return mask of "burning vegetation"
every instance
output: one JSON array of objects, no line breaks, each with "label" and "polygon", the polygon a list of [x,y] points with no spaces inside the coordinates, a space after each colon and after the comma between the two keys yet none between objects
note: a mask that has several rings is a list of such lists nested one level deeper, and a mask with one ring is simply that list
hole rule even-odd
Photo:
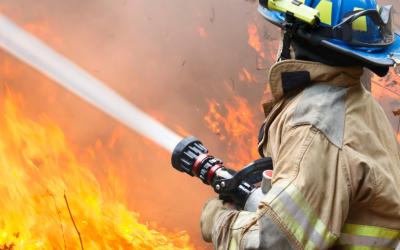
[{"label": "burning vegetation", "polygon": [[0,241],[1,249],[121,249],[194,249],[189,243],[189,237],[185,232],[177,233],[160,232],[138,222],[139,214],[129,210],[125,202],[111,197],[102,191],[99,183],[88,167],[79,163],[71,146],[67,141],[61,128],[45,114],[36,122],[26,118],[20,113],[20,107],[24,105],[22,96],[13,94],[8,90],[8,95],[4,98],[0,120],[0,154],[2,173],[0,177],[0,191],[2,198],[0,202]]}]

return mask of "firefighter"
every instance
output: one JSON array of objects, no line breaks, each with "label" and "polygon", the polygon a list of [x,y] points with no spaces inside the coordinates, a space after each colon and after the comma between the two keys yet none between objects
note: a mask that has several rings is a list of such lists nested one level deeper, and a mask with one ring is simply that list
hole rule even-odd
[{"label": "firefighter", "polygon": [[[220,250],[293,249],[396,249],[400,242],[400,147],[393,129],[382,108],[360,82],[364,66],[382,78],[400,58],[400,34],[393,26],[393,6],[384,6],[379,8],[375,0],[307,0],[289,1],[290,4],[306,6],[319,11],[314,27],[304,28],[296,17],[298,13],[289,11],[285,14],[268,9],[268,0],[260,1],[259,13],[264,18],[282,29],[282,37],[276,64],[270,69],[269,82],[274,100],[263,104],[266,119],[261,129],[259,139],[259,152],[262,157],[271,157],[274,164],[272,188],[260,203],[257,212],[239,211],[232,204],[224,203],[217,198],[209,199],[204,206],[200,221],[203,240],[213,243],[214,249]],[[269,0],[278,4],[278,0]]]}]

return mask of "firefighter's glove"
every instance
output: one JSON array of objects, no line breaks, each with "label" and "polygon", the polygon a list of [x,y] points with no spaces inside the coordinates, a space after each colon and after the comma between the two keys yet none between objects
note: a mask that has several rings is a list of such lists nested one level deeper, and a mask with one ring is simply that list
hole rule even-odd
[{"label": "firefighter's glove", "polygon": [[215,224],[220,216],[227,211],[234,211],[236,210],[231,210],[225,207],[222,200],[218,199],[217,196],[206,201],[205,205],[204,205],[200,220],[201,232],[204,241],[208,242],[212,242],[212,231]]}]

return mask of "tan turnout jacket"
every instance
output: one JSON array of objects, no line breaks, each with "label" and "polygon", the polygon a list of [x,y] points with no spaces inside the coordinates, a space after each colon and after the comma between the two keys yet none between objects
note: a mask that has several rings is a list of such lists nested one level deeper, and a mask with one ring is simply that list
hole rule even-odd
[{"label": "tan turnout jacket", "polygon": [[[273,187],[261,203],[256,213],[230,210],[222,214],[216,222],[213,229],[212,238],[215,249],[322,249],[395,249],[400,242],[400,152],[399,145],[392,127],[380,106],[359,81],[363,72],[361,68],[330,67],[319,63],[290,60],[274,64],[270,72],[269,81],[274,100],[263,104],[266,120],[260,134],[259,152],[264,157],[272,157],[274,165]],[[293,81],[284,82],[282,73],[308,71],[311,82],[301,87],[293,88]]]}]

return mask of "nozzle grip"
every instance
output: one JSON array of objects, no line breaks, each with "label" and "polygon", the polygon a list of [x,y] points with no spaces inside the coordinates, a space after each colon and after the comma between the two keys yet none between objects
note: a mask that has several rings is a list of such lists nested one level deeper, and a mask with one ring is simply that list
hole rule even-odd
[{"label": "nozzle grip", "polygon": [[[240,185],[241,185],[244,180],[251,175],[258,172],[262,172],[266,170],[273,170],[273,166],[272,159],[270,158],[263,158],[255,161],[249,164],[245,167],[237,172],[231,178],[216,180],[213,184],[214,191],[219,194],[229,193],[231,191],[235,189]],[[219,188],[218,190],[217,188],[217,184]]]}]

